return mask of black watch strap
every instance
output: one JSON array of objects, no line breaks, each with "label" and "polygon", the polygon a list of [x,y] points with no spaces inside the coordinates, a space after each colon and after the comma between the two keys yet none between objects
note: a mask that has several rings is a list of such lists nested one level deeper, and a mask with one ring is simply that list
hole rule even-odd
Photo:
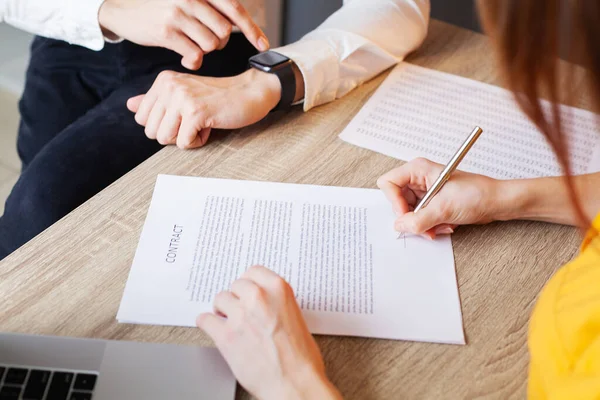
[{"label": "black watch strap", "polygon": [[272,72],[279,78],[281,85],[281,97],[279,102],[273,110],[274,111],[285,109],[289,109],[292,105],[294,101],[296,89],[296,81],[293,68],[293,64],[291,61],[281,68],[276,69]]},{"label": "black watch strap", "polygon": [[295,66],[294,62],[287,57],[274,51],[268,51],[252,56],[249,60],[249,66],[267,73],[275,74],[279,79],[281,86],[281,99],[272,111],[291,108],[296,96],[296,76],[294,70]]}]

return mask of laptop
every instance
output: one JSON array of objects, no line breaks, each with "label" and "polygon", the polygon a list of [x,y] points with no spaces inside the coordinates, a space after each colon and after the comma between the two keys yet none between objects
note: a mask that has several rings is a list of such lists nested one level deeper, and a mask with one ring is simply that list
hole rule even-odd
[{"label": "laptop", "polygon": [[0,400],[127,400],[131,399],[158,400],[173,399],[184,400],[191,399],[231,400],[235,398],[236,381],[225,361],[216,349],[186,346],[58,337],[0,333]]}]

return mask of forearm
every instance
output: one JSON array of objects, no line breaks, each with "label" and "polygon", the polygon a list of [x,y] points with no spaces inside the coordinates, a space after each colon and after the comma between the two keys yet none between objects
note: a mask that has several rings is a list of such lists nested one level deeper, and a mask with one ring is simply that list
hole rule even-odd
[{"label": "forearm", "polygon": [[[558,177],[503,181],[495,181],[495,195],[498,199],[497,206],[490,217],[495,220],[512,220],[517,219],[542,221],[570,225],[578,225],[580,222],[569,195],[569,189],[564,178]],[[600,173],[590,174],[572,177],[576,197],[588,220],[592,220],[600,210]]]},{"label": "forearm", "polygon": [[303,400],[317,399],[330,400],[342,400],[342,396],[334,385],[329,380],[324,373],[318,373],[312,370],[310,371],[300,372],[294,376],[293,381],[288,382],[280,393],[276,394],[273,398],[279,398]]},{"label": "forearm", "polygon": [[343,400],[342,396],[332,383],[327,380],[323,381],[319,381],[307,382],[307,386],[298,390],[291,390],[286,392],[284,396],[279,398],[302,400],[322,399],[323,400]]},{"label": "forearm", "polygon": [[343,400],[342,396],[336,387],[325,377],[322,381],[310,389],[305,391],[305,396],[302,398],[308,400],[312,399],[335,400]]},{"label": "forearm", "polygon": [[358,86],[400,61],[410,52],[419,46],[426,34],[429,18],[429,0],[354,0],[345,2],[344,6],[315,30],[308,34],[296,43],[274,50],[294,60],[302,74],[305,93],[304,110],[329,102],[343,96]]}]

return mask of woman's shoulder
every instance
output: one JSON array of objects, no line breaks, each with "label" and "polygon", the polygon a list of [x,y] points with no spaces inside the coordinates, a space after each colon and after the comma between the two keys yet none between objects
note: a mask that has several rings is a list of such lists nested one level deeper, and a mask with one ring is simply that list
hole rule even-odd
[{"label": "woman's shoulder", "polygon": [[[577,391],[585,387],[586,393],[580,393],[586,399],[589,390],[596,396],[600,396],[600,238],[596,233],[593,238],[589,237],[579,256],[559,270],[548,283],[541,293],[530,323],[529,334],[529,344],[531,359],[531,367],[543,370],[531,372],[533,376],[545,376],[544,381],[548,384],[569,386],[564,388],[554,387],[550,390],[556,393]],[[583,383],[592,377],[595,384]],[[530,389],[535,386],[541,382],[530,382]],[[600,218],[596,218],[595,225],[600,228]]]}]

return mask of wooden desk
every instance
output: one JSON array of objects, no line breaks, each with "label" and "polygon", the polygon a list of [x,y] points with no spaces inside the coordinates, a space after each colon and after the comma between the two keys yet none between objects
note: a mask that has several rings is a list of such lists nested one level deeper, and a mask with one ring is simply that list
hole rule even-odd
[{"label": "wooden desk", "polygon": [[[271,117],[254,127],[221,135],[215,134],[209,144],[202,149],[184,152],[172,147],[163,150],[0,263],[0,331],[183,344],[213,345],[205,336],[197,329],[116,324],[115,318],[158,173],[374,188],[377,177],[397,165],[399,161],[342,142],[336,137],[383,79],[379,77],[343,99],[305,114],[298,112]],[[541,223],[516,222],[460,229],[452,236],[468,346],[459,346],[339,337],[317,337],[331,378],[347,399],[469,399],[473,398],[520,399],[525,398],[528,360],[526,340],[529,317],[537,295],[553,272],[576,253],[580,238],[576,229]],[[433,21],[427,43],[408,61],[421,65],[492,83],[498,83],[490,48],[484,36]],[[240,389],[237,397],[246,398]]]}]

